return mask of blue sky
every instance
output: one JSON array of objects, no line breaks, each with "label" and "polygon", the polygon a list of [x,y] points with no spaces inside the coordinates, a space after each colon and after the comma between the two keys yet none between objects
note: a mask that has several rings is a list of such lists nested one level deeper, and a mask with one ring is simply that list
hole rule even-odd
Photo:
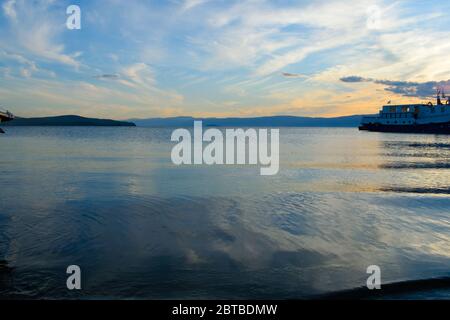
[{"label": "blue sky", "polygon": [[[7,108],[18,115],[29,116],[72,114],[119,119],[185,115],[204,116],[247,116],[284,114],[314,116],[330,116],[376,112],[380,105],[389,100],[397,102],[424,101],[423,88],[432,88],[436,80],[446,87],[450,71],[450,19],[448,15],[450,4],[444,1],[276,1],[255,0],[243,1],[197,0],[137,1],[99,0],[84,1],[24,0],[3,0],[1,4],[0,25],[0,108]],[[66,7],[76,3],[81,9],[81,30],[67,30],[66,25]],[[362,81],[344,81],[340,79],[366,79]]]}]

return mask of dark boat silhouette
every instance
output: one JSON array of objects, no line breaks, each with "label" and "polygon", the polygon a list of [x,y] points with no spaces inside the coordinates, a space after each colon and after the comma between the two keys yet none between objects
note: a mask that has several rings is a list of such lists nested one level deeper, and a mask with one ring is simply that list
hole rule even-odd
[{"label": "dark boat silhouette", "polygon": [[[13,120],[14,119],[14,115],[8,111],[1,111],[0,109],[0,122],[4,122]],[[5,133],[5,131],[4,130],[0,128],[0,133]]]}]

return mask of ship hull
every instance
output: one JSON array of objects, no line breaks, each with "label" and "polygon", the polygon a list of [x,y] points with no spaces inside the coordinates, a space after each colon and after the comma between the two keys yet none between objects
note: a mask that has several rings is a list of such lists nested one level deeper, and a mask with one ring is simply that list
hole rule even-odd
[{"label": "ship hull", "polygon": [[377,123],[363,124],[359,126],[359,130],[364,130],[376,132],[381,132],[404,133],[417,133],[440,134],[450,134],[450,122],[443,123],[418,124],[410,125],[389,125]]}]

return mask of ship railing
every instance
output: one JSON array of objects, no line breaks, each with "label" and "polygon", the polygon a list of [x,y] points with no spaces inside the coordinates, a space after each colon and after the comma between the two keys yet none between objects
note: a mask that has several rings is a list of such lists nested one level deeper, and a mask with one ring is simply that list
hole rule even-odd
[{"label": "ship railing", "polygon": [[361,123],[365,124],[363,123],[370,123],[374,121],[379,120],[379,117],[377,116],[363,116],[361,122]]}]

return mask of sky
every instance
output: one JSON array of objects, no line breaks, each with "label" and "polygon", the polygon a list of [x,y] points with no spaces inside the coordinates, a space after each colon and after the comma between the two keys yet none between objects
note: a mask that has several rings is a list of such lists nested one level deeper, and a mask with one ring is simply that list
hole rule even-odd
[{"label": "sky", "polygon": [[[354,1],[250,0],[246,1],[196,0],[137,1],[101,0],[78,1],[54,0],[0,0],[0,109],[8,109],[17,115],[26,117],[71,114],[93,117],[120,119],[183,116],[210,117],[241,117],[275,115],[320,116],[325,117],[374,113],[389,100],[395,103],[414,103],[431,100],[438,85],[450,89],[450,1]],[[78,5],[81,11],[81,29],[69,30],[65,24],[68,17],[66,10],[69,5]]]}]

